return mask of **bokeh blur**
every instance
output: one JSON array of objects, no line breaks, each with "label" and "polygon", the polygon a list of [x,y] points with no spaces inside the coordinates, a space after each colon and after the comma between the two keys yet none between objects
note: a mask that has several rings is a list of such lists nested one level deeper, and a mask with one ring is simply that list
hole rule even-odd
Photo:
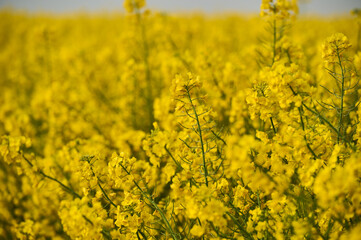
[{"label": "bokeh blur", "polygon": [[[76,1],[70,0],[64,0],[60,1],[56,0],[0,0],[0,8],[9,7],[19,10],[23,10],[33,12],[45,11],[46,12],[65,13],[81,11],[95,12],[104,11],[122,11],[122,0],[105,0],[101,1],[97,0],[80,0]],[[150,9],[154,9],[162,11],[182,12],[187,11],[200,11],[209,13],[220,12],[230,12],[257,13],[262,0],[196,0],[198,1],[190,0],[148,0],[147,5]],[[300,14],[306,14],[331,15],[348,13],[353,9],[361,6],[361,0],[299,0]]]}]

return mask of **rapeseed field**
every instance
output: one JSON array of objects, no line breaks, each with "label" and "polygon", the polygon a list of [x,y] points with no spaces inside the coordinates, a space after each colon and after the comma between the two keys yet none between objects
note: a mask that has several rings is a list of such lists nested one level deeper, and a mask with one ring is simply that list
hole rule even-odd
[{"label": "rapeseed field", "polygon": [[97,15],[79,14],[66,16],[22,13],[6,10],[0,13],[0,239],[173,239],[177,240],[188,239],[331,239],[358,240],[361,235],[361,111],[359,107],[361,90],[361,11],[356,9],[348,16],[334,18],[298,17],[298,2],[287,0],[263,0],[259,16],[184,14],[170,14],[148,10],[144,0],[124,0],[125,14]]}]

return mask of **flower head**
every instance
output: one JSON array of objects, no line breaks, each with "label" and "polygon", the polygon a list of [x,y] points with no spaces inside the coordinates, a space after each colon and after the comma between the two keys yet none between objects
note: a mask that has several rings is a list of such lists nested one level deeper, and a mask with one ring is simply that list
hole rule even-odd
[{"label": "flower head", "polygon": [[123,4],[124,7],[127,12],[130,13],[135,12],[133,11],[138,10],[145,6],[146,4],[145,0],[125,0]]},{"label": "flower head", "polygon": [[322,46],[322,58],[324,59],[325,63],[334,63],[339,61],[338,57],[343,58],[343,52],[351,47],[351,43],[350,45],[348,38],[343,34],[341,33],[337,33],[326,39],[326,40]]}]

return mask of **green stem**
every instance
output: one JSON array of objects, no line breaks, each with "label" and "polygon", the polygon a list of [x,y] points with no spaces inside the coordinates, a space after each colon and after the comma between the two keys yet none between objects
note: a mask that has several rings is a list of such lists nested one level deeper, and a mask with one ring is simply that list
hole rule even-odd
[{"label": "green stem", "polygon": [[277,34],[277,30],[276,13],[276,6],[274,6],[273,12],[274,12],[273,29],[273,54],[272,65],[274,64],[276,56],[276,50]]},{"label": "green stem", "polygon": [[[298,110],[300,118],[300,122],[303,132],[305,132],[305,126],[304,121],[302,115],[303,110],[302,105],[299,108],[298,106]],[[312,149],[310,145],[307,140],[306,135],[304,135],[304,139],[306,143],[306,145],[309,150],[315,159],[317,158],[317,156],[313,150]],[[289,87],[294,95],[297,96],[298,94],[298,92],[297,94],[289,84]],[[302,104],[304,104],[303,101]]]},{"label": "green stem", "polygon": [[226,212],[226,213],[232,220],[237,226],[242,233],[243,236],[247,239],[252,239],[252,240],[254,239],[252,235],[246,231],[236,218],[231,214],[228,212]]},{"label": "green stem", "polygon": [[337,133],[338,132],[336,128],[324,117],[319,113],[313,110],[304,103],[302,101],[302,106],[303,106],[309,111],[314,114],[320,119],[326,123],[328,125],[329,125],[332,130]]},{"label": "green stem", "polygon": [[273,119],[274,118],[270,117],[270,121],[274,132],[276,134],[277,133],[276,129],[274,125]]},{"label": "green stem", "polygon": [[168,148],[167,149],[167,145],[164,145],[164,148],[168,154],[177,166],[178,169],[183,169],[183,168],[178,162],[177,160],[176,162],[176,160],[170,152]]},{"label": "green stem", "polygon": [[205,179],[206,186],[208,187],[208,172],[207,168],[206,163],[205,153],[203,140],[202,131],[199,119],[198,114],[196,110],[195,105],[194,105],[191,97],[190,94],[188,87],[186,87],[187,94],[188,98],[193,110],[195,117],[195,119],[197,123],[198,133],[200,140],[202,155],[203,164]]},{"label": "green stem", "polygon": [[345,78],[344,75],[344,70],[342,66],[342,63],[338,47],[336,47],[336,49],[338,60],[339,65],[341,72],[341,78],[342,76],[341,83],[341,91],[340,106],[339,119],[339,123],[337,135],[337,141],[338,145],[341,137],[341,130],[343,125],[342,120],[343,122],[343,117],[344,99],[345,90],[344,87]]},{"label": "green stem", "polygon": [[[81,196],[77,194],[74,190],[64,184],[55,178],[52,177],[46,174],[41,170],[36,171],[44,177],[57,183],[62,187],[68,192],[72,194],[73,196],[77,198],[81,198]],[[32,167],[35,166],[23,155],[22,155],[26,162]]]},{"label": "green stem", "polygon": [[[178,238],[176,234],[174,232],[171,226],[164,213],[152,199],[144,192],[135,180],[133,180],[133,182],[138,189],[141,193],[153,206],[159,213],[160,214],[162,219],[166,225],[167,228],[173,239],[178,240]],[[129,171],[121,164],[119,162],[119,164],[128,175],[131,175]]]},{"label": "green stem", "polygon": [[98,185],[101,190],[103,194],[109,202],[109,203],[115,207],[117,207],[115,203],[110,199],[103,188],[99,182],[99,178],[97,178],[98,182]]},{"label": "green stem", "polygon": [[87,164],[88,163],[93,176],[97,179],[97,184],[101,190],[106,199],[110,202],[109,203],[115,207],[117,207],[115,203],[109,198],[107,194],[103,188],[100,183],[100,180],[98,176],[96,176],[91,164],[89,159],[86,159]]}]

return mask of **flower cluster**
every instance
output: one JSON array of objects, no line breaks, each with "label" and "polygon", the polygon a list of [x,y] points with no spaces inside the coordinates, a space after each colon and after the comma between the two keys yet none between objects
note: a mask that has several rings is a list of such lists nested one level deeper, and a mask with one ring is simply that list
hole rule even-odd
[{"label": "flower cluster", "polygon": [[345,35],[341,33],[337,33],[326,39],[325,43],[322,46],[322,57],[326,63],[334,63],[339,61],[339,57],[340,59],[344,58],[344,57],[343,53],[352,46],[350,44],[348,39]]},{"label": "flower cluster", "polygon": [[261,7],[261,16],[265,16],[270,15],[275,17],[279,19],[285,19],[289,18],[292,13],[297,15],[298,11],[298,7],[297,0],[262,0]]},{"label": "flower cluster", "polygon": [[123,4],[124,7],[128,13],[131,13],[135,11],[135,10],[139,11],[138,10],[144,7],[146,3],[145,0],[125,0]]}]

